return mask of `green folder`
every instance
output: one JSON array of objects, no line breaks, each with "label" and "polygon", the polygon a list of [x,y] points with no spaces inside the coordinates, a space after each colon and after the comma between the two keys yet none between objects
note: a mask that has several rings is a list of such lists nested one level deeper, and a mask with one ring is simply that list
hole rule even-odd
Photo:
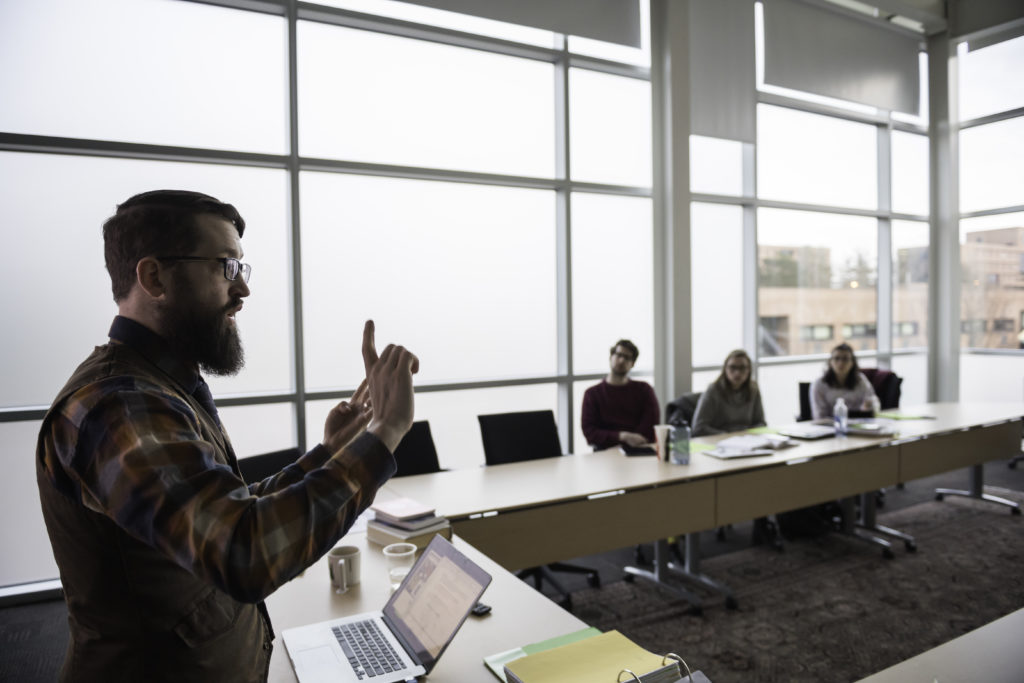
[{"label": "green folder", "polygon": [[586,639],[601,634],[600,629],[590,627],[554,637],[546,640],[490,655],[484,658],[484,663],[498,679],[504,683],[508,683],[504,671],[504,664],[526,656]]}]

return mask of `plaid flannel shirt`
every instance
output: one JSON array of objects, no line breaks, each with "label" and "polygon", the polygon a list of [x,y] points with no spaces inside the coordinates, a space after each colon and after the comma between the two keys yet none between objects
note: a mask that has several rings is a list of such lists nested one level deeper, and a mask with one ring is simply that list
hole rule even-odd
[{"label": "plaid flannel shirt", "polygon": [[[394,458],[376,436],[366,431],[334,458],[320,444],[273,477],[247,485],[241,479],[230,443],[215,416],[207,416],[190,395],[201,379],[196,368],[175,358],[162,338],[136,322],[118,316],[110,330],[111,344],[95,351],[118,359],[110,364],[112,371],[55,403],[44,425],[37,454],[49,480],[65,495],[114,521],[121,529],[242,602],[258,602],[325,554],[373,499],[378,488],[397,471]],[[139,374],[117,372],[125,358],[146,368]],[[216,430],[211,440],[207,427],[212,417]]]}]

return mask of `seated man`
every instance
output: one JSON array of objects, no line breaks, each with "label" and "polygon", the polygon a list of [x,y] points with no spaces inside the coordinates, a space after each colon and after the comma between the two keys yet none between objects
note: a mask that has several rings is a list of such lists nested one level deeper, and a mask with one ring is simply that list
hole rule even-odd
[{"label": "seated man", "polygon": [[585,392],[582,407],[582,429],[587,441],[599,450],[621,445],[634,448],[654,441],[654,426],[659,420],[659,406],[653,388],[645,382],[628,379],[628,373],[633,367],[638,356],[638,349],[631,341],[624,339],[619,341],[611,348],[610,370],[605,379]]}]

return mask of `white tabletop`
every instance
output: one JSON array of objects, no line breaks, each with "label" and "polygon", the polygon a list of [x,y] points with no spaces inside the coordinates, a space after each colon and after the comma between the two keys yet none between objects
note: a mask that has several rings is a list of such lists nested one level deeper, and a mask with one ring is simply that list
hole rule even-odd
[{"label": "white tabletop", "polygon": [[[480,600],[492,606],[492,614],[482,617],[469,617],[428,678],[432,683],[463,683],[467,681],[485,681],[494,677],[483,665],[484,656],[584,628],[585,624],[457,537],[453,540],[456,547],[491,574],[492,582]],[[271,664],[269,681],[294,683],[296,679],[280,635],[285,629],[357,613],[382,609],[388,597],[389,583],[381,547],[368,542],[363,534],[353,534],[342,539],[339,545],[355,545],[362,549],[361,583],[343,595],[336,595],[329,582],[326,559],[322,559],[269,597],[267,603],[277,636]]]}]

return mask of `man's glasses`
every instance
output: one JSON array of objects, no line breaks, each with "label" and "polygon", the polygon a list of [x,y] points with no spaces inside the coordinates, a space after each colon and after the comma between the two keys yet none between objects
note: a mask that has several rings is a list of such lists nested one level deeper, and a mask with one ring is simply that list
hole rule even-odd
[{"label": "man's glasses", "polygon": [[230,281],[234,281],[240,274],[244,282],[248,283],[252,269],[250,265],[239,261],[238,259],[230,257],[203,257],[181,256],[165,256],[156,258],[163,261],[218,261],[222,263],[224,268],[224,277]]}]

